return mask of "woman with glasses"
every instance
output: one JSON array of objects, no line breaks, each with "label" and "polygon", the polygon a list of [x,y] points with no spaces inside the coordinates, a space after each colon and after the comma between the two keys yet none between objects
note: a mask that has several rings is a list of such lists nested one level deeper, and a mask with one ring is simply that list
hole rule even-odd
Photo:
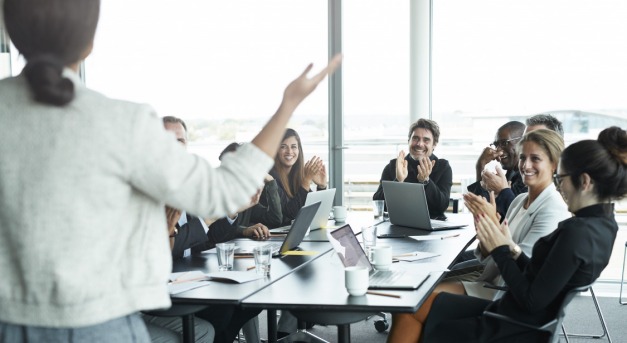
[{"label": "woman with glasses", "polygon": [[520,250],[510,234],[507,222],[499,224],[498,219],[488,212],[478,212],[475,216],[477,236],[484,250],[493,258],[507,286],[503,297],[494,301],[443,292],[431,294],[421,309],[423,313],[413,317],[413,322],[404,321],[404,332],[390,333],[389,342],[511,342],[536,342],[546,338],[544,334],[519,327],[502,325],[482,315],[483,311],[489,310],[531,325],[540,325],[554,319],[565,295],[571,289],[590,284],[596,280],[609,261],[618,226],[614,218],[613,200],[623,198],[627,193],[627,132],[617,127],[612,127],[602,131],[597,140],[586,140],[575,143],[565,149],[561,156],[556,178],[569,210],[574,216],[559,223],[554,231],[536,242],[531,257]]},{"label": "woman with glasses", "polygon": [[[518,168],[525,184],[529,189],[528,193],[523,193],[517,196],[508,209],[505,220],[509,225],[514,240],[526,254],[530,254],[533,244],[541,237],[553,231],[559,222],[570,216],[565,203],[553,184],[553,175],[557,169],[558,160],[564,145],[561,137],[553,131],[545,130],[537,130],[522,137],[519,146]],[[498,290],[503,284],[497,265],[480,242],[474,252],[475,257],[484,265],[483,271],[479,274],[471,273],[450,277],[436,286],[434,292],[447,292],[457,294],[464,294],[490,300],[497,296]],[[467,207],[475,215],[482,213],[489,213],[491,217],[500,220],[495,203],[493,193],[491,193],[491,202],[487,202],[484,197],[469,193],[464,195]],[[406,320],[414,321],[412,314],[395,314],[391,331],[400,330],[396,327]]]}]

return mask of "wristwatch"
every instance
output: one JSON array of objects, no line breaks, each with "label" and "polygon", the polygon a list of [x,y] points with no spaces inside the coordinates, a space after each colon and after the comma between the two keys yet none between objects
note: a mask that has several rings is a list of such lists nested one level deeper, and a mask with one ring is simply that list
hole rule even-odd
[{"label": "wristwatch", "polygon": [[179,229],[175,228],[173,233],[170,235],[168,236],[171,238],[173,238],[178,235],[178,230]]},{"label": "wristwatch", "polygon": [[511,250],[511,253],[512,257],[516,258],[517,257],[522,253],[521,249],[519,245],[515,245]]},{"label": "wristwatch", "polygon": [[427,185],[429,182],[431,180],[427,177],[422,183],[423,185]]}]

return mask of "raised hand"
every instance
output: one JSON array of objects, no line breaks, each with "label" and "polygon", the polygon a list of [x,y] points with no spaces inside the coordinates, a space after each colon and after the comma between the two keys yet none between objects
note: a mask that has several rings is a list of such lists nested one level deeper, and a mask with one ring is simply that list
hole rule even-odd
[{"label": "raised hand", "polygon": [[342,58],[342,54],[337,54],[329,61],[328,65],[317,74],[310,78],[306,76],[311,70],[314,64],[309,64],[302,74],[287,86],[284,92],[284,103],[291,106],[295,107],[312,92],[323,79],[328,75],[333,73],[341,63]]},{"label": "raised hand", "polygon": [[434,160],[430,160],[429,157],[422,157],[417,168],[417,178],[419,182],[423,182],[427,179],[428,179],[431,173],[436,161]]},{"label": "raised hand", "polygon": [[482,186],[488,191],[493,191],[497,197],[503,189],[511,187],[507,179],[504,171],[500,165],[496,165],[496,174],[492,173],[488,171],[484,171],[482,174]]},{"label": "raised hand", "polygon": [[398,182],[402,182],[407,178],[408,172],[408,166],[407,168],[408,163],[405,159],[405,154],[403,150],[401,150],[398,155],[396,162],[396,179]]},{"label": "raised hand", "polygon": [[319,163],[319,158],[315,156],[308,161],[304,164],[303,173],[302,187],[309,191],[311,182],[312,182],[315,176],[319,171],[321,163]]}]

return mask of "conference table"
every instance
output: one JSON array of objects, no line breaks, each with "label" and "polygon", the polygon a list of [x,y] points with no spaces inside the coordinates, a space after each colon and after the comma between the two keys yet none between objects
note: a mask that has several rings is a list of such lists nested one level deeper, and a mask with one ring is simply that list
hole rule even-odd
[{"label": "conference table", "polygon": [[[376,290],[395,297],[369,294],[360,297],[350,296],[344,286],[344,266],[326,238],[327,231],[345,224],[330,222],[329,228],[312,231],[300,245],[301,250],[317,252],[312,255],[292,255],[273,259],[270,277],[240,284],[213,282],[206,286],[172,296],[173,303],[205,304],[232,304],[248,308],[268,310],[268,337],[270,342],[276,341],[276,310],[290,310],[299,317],[313,321],[317,317],[323,316],[327,319],[337,317],[338,322],[364,317],[379,312],[415,312],[454,263],[459,255],[474,241],[475,233],[471,215],[466,213],[448,214],[450,222],[468,224],[465,228],[432,232],[391,225],[388,220],[375,220],[370,212],[349,214],[347,221],[355,233],[359,234],[362,226],[377,225],[377,235],[387,233],[408,237],[398,238],[377,238],[377,244],[386,244],[392,246],[394,255],[418,251],[434,253],[438,256],[419,261],[393,263],[392,268],[420,272],[428,272],[429,276],[417,290]],[[189,257],[174,262],[174,272],[196,270],[207,272],[217,271],[217,255],[210,251],[198,256]],[[350,329],[346,323],[338,324],[338,342],[350,342]],[[246,270],[254,265],[253,258],[235,259],[234,270]],[[237,239],[235,244],[253,244]],[[420,240],[435,235],[437,239]],[[253,242],[260,245],[264,242]]]}]

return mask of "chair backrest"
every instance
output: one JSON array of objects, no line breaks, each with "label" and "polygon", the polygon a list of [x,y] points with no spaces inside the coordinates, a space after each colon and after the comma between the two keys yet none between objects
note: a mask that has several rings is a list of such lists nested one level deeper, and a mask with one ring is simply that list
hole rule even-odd
[{"label": "chair backrest", "polygon": [[567,292],[557,313],[556,319],[544,325],[546,326],[550,326],[551,337],[550,342],[555,343],[559,341],[559,328],[561,328],[564,319],[566,315],[566,309],[575,296],[582,292],[585,292],[593,285],[591,284],[574,288]]}]

